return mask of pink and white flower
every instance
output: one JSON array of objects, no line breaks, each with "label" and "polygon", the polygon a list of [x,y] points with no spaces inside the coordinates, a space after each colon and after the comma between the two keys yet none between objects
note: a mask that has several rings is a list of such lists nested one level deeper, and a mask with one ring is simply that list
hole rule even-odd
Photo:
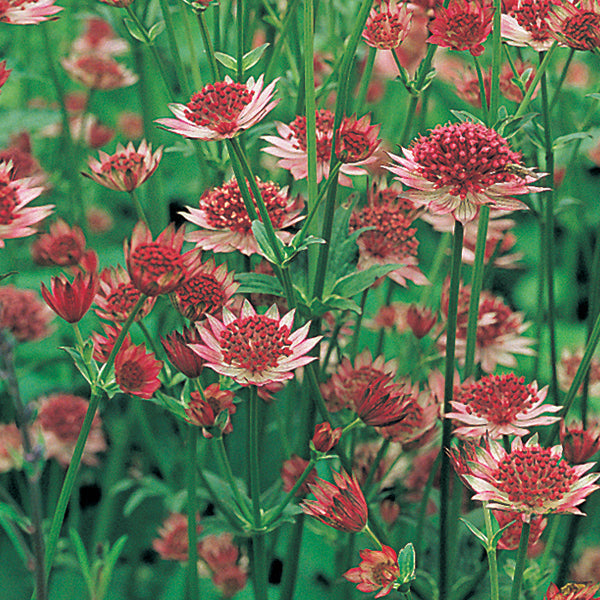
[{"label": "pink and white flower", "polygon": [[54,5],[55,0],[4,0],[0,6],[0,22],[19,25],[24,25],[37,24],[47,20],[64,8]]}]

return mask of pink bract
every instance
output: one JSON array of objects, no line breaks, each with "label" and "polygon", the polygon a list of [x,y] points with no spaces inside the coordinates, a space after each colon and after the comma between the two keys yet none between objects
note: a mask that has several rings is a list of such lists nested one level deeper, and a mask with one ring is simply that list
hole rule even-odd
[{"label": "pink bract", "polygon": [[0,8],[0,22],[19,25],[24,25],[37,24],[47,20],[54,15],[64,9],[62,7],[54,5],[55,0],[6,0]]}]

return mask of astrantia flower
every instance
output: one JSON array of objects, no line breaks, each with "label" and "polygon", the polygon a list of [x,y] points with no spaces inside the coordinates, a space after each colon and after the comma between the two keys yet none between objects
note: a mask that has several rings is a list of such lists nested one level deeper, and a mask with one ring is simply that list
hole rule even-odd
[{"label": "astrantia flower", "polygon": [[[514,511],[524,514],[526,518],[534,514],[564,513],[583,514],[577,507],[584,502],[585,498],[599,487],[594,482],[600,477],[598,473],[585,474],[593,467],[594,463],[571,466],[563,459],[561,446],[546,448],[540,446],[536,435],[523,444],[521,437],[515,437],[512,443],[510,452],[506,451],[501,443],[487,439],[483,445],[472,447],[471,454],[464,462],[466,473],[459,473],[462,479],[476,492],[472,499],[487,502],[490,508]],[[457,451],[451,451],[455,457]]]},{"label": "astrantia flower", "polygon": [[155,172],[162,157],[162,145],[152,154],[152,145],[147,143],[143,139],[137,151],[130,141],[126,148],[117,143],[116,152],[112,155],[99,151],[100,160],[90,157],[88,163],[92,173],[81,173],[85,176],[110,189],[130,192],[141,185]]},{"label": "astrantia flower", "polygon": [[[172,560],[184,562],[188,560],[189,547],[188,532],[188,520],[187,516],[180,513],[172,513],[164,522],[162,526],[158,531],[160,538],[154,539],[152,543],[153,549],[165,560]],[[197,525],[196,533],[200,534],[203,528],[198,522]],[[201,542],[198,542],[198,550],[200,547]]]},{"label": "astrantia flower", "polygon": [[211,535],[203,537],[199,544],[198,553],[200,561],[199,568],[203,569],[205,563],[211,575],[211,581],[219,590],[223,598],[231,598],[245,587],[248,578],[247,567],[243,561],[238,561],[240,554],[239,548],[233,542],[233,537],[228,531],[217,536]]},{"label": "astrantia flower", "polygon": [[550,28],[551,35],[565,45],[575,50],[588,51],[594,50],[600,47],[600,0],[582,0],[578,6],[570,2],[564,0],[561,4],[550,12],[547,21]]},{"label": "astrantia flower", "polygon": [[480,56],[484,50],[483,43],[491,32],[494,10],[493,5],[474,1],[460,0],[450,0],[448,7],[440,6],[436,7],[434,20],[429,24],[429,29],[432,34],[427,41],[433,44],[459,51],[467,50],[474,56]]},{"label": "astrantia flower", "polygon": [[543,600],[592,600],[600,588],[600,584],[567,583],[559,589],[554,583],[551,583]]},{"label": "astrantia flower", "polygon": [[362,270],[374,265],[389,264],[404,265],[386,275],[398,284],[406,286],[407,279],[420,286],[429,283],[418,267],[417,249],[419,243],[416,237],[417,228],[412,226],[416,213],[411,201],[401,197],[401,193],[391,188],[380,190],[372,188],[368,196],[368,205],[353,210],[348,229],[353,232],[363,228],[373,228],[360,234],[357,241],[359,252],[358,270]]},{"label": "astrantia flower", "polygon": [[430,308],[425,307],[414,304],[411,304],[406,312],[406,322],[413,334],[418,339],[422,339],[430,331],[437,320],[437,314],[433,312]]},{"label": "astrantia flower", "polygon": [[35,207],[26,207],[27,204],[39,196],[43,192],[43,187],[34,187],[32,178],[15,179],[12,170],[12,162],[0,162],[0,248],[4,247],[4,240],[25,237],[33,234],[37,231],[31,226],[41,221],[51,213],[54,207],[53,205],[47,205]]},{"label": "astrantia flower", "polygon": [[24,456],[23,455],[22,438],[19,430],[13,422],[8,424],[0,424],[0,473],[5,473],[13,469],[22,469]]},{"label": "astrantia flower", "polygon": [[[231,423],[230,416],[236,412],[236,407],[233,401],[234,397],[234,393],[229,390],[221,390],[218,384],[211,384],[202,393],[194,391],[190,393],[190,401],[185,410],[188,422],[201,427],[205,438],[212,438],[218,425],[220,434],[228,434],[234,429]],[[227,415],[225,419],[220,416],[224,411]]]},{"label": "astrantia flower", "polygon": [[412,10],[409,10],[408,3],[403,2],[397,3],[393,0],[382,0],[378,5],[373,7],[366,22],[362,36],[367,44],[372,47],[384,50],[392,50],[398,47],[405,39],[409,31],[412,19]]},{"label": "astrantia flower", "polygon": [[79,55],[75,54],[61,60],[61,64],[72,79],[91,89],[112,90],[130,86],[137,82],[138,76],[109,55],[96,53],[88,53]]},{"label": "astrantia flower", "polygon": [[389,546],[383,545],[381,550],[375,550],[365,549],[360,551],[360,556],[362,560],[359,566],[347,571],[344,576],[347,580],[353,583],[357,583],[357,590],[368,593],[378,591],[374,598],[384,597],[392,591],[394,583],[399,579],[400,575],[397,553]]},{"label": "astrantia flower", "polygon": [[[516,550],[519,545],[523,522],[524,514],[518,512],[494,510],[493,513],[497,521],[500,528],[504,527],[514,520],[503,532],[498,543],[498,548],[505,550]],[[534,550],[547,524],[547,519],[540,515],[532,515],[530,519],[530,530],[528,542],[528,553]]]},{"label": "astrantia flower", "polygon": [[55,0],[4,0],[0,5],[0,22],[21,25],[37,24],[46,20],[61,11],[62,7],[54,5]]},{"label": "astrantia flower", "polygon": [[75,266],[80,262],[84,255],[86,242],[85,237],[81,229],[76,226],[70,227],[63,219],[58,219],[50,225],[49,233],[42,234],[32,245],[31,250],[33,260],[37,264],[47,266],[51,265],[64,266]]},{"label": "astrantia flower", "polygon": [[206,361],[206,365],[218,373],[230,377],[242,385],[251,385],[262,386],[269,383],[291,379],[296,368],[312,362],[316,357],[306,355],[319,341],[320,337],[306,339],[310,323],[293,332],[294,311],[289,312],[281,318],[275,304],[263,315],[258,314],[249,302],[245,299],[239,318],[224,307],[222,322],[207,314],[208,325],[204,322],[198,326],[203,343],[190,345]]},{"label": "astrantia flower", "polygon": [[[283,488],[286,493],[292,490],[292,489],[309,464],[309,461],[295,454],[293,454],[290,458],[283,463],[280,473],[283,484]],[[313,468],[307,476],[305,480],[296,491],[295,494],[298,497],[306,496],[309,492],[309,485],[316,483],[316,469]]]},{"label": "astrantia flower", "polygon": [[178,311],[190,321],[199,321],[207,314],[218,316],[224,306],[229,304],[239,285],[234,279],[234,272],[228,272],[226,263],[216,266],[213,257],[198,268],[193,276],[189,278],[176,289],[171,298]]},{"label": "astrantia flower", "polygon": [[98,277],[96,273],[91,273],[83,274],[80,270],[76,275],[72,283],[67,279],[65,275],[56,276],[51,278],[51,292],[46,288],[44,284],[41,284],[41,293],[48,306],[63,319],[70,323],[74,323],[79,322],[89,309],[98,289]]},{"label": "astrantia flower", "polygon": [[[115,268],[111,267],[103,270],[100,276],[99,285],[94,301],[99,308],[94,311],[101,318],[120,323],[126,321],[140,296],[140,291],[133,285],[127,272],[120,265]],[[155,298],[151,297],[146,299],[135,317],[137,321],[150,313],[155,303]]]},{"label": "astrantia flower", "polygon": [[151,232],[143,222],[138,222],[133,231],[130,244],[125,240],[124,250],[127,268],[132,284],[141,292],[149,296],[155,296],[172,292],[198,267],[201,257],[198,251],[192,250],[182,255],[181,251],[184,239],[184,228],[176,230],[172,223],[153,241]]},{"label": "astrantia flower", "polygon": [[357,120],[356,115],[343,118],[336,136],[335,149],[335,154],[339,161],[345,164],[353,164],[360,163],[364,165],[374,161],[373,153],[377,150],[381,142],[378,138],[380,130],[380,125],[370,125],[370,115],[368,114]]},{"label": "astrantia flower", "polygon": [[99,0],[102,2],[110,6],[117,7],[127,7],[131,5],[134,1],[135,0]]},{"label": "astrantia flower", "polygon": [[567,426],[563,420],[560,426],[560,439],[566,459],[571,463],[576,464],[580,464],[592,458],[600,449],[600,424],[596,418],[592,421],[587,423],[584,429],[582,422],[572,422]]},{"label": "astrantia flower", "polygon": [[222,140],[232,138],[261,121],[277,104],[279,100],[272,100],[276,79],[263,89],[264,76],[262,74],[256,81],[251,76],[245,84],[235,82],[227,75],[224,81],[206,85],[198,92],[193,95],[187,104],[169,104],[169,108],[176,118],[165,118],[155,121],[168,130],[188,138],[204,140]]},{"label": "astrantia flower", "polygon": [[190,344],[198,344],[202,341],[198,333],[196,328],[183,328],[183,334],[175,331],[165,337],[161,342],[169,360],[177,369],[189,378],[197,378],[201,373],[204,366],[204,361],[198,354],[191,349]]},{"label": "astrantia flower", "polygon": [[547,392],[547,386],[538,391],[536,382],[525,384],[524,377],[517,377],[512,373],[495,376],[491,375],[474,382],[465,382],[452,403],[453,411],[446,414],[446,418],[453,419],[457,426],[453,433],[460,437],[480,437],[487,434],[491,439],[498,439],[506,435],[524,436],[530,432],[530,428],[555,423],[561,419],[557,416],[552,416],[547,413],[558,413],[562,407],[544,403]]},{"label": "astrantia flower", "polygon": [[115,379],[122,392],[147,399],[151,398],[154,393],[161,385],[158,376],[163,365],[162,361],[156,360],[153,353],[147,353],[144,345],[137,346],[124,343],[115,358]]},{"label": "astrantia flower", "polygon": [[338,428],[332,429],[332,428],[329,422],[323,422],[315,426],[314,434],[311,441],[318,452],[327,452],[333,448],[338,442],[342,434],[342,428]]},{"label": "astrantia flower", "polygon": [[[526,208],[525,204],[512,197],[540,190],[529,185],[543,175],[522,168],[520,154],[511,150],[507,141],[492,129],[475,122],[463,122],[458,124],[437,125],[427,136],[421,136],[407,149],[403,149],[404,157],[389,154],[395,163],[387,168],[405,185],[416,190],[405,194],[418,205],[427,207],[431,212],[442,214],[452,213],[455,219],[465,223],[475,218],[481,206],[485,205],[502,210],[517,210]],[[521,168],[525,174],[512,172],[514,166]]]},{"label": "astrantia flower", "polygon": [[73,43],[71,49],[75,54],[96,53],[114,56],[126,53],[129,49],[129,45],[127,41],[117,36],[109,22],[99,17],[93,17],[86,18],[85,27],[85,32],[76,39]]},{"label": "astrantia flower", "polygon": [[[120,334],[122,328],[121,326],[113,327],[108,324],[103,324],[104,331],[104,335],[97,332],[92,332],[93,350],[93,359],[103,364],[107,362],[109,356]],[[123,340],[123,347],[131,345],[131,339],[128,333]]]},{"label": "astrantia flower", "polygon": [[41,302],[38,297],[32,290],[24,289],[19,289],[12,285],[7,286],[0,286],[0,329],[8,329],[18,342],[39,340],[51,334],[49,324],[53,317],[52,312],[47,305]]},{"label": "astrantia flower", "polygon": [[[228,252],[239,251],[248,256],[259,252],[259,248],[251,228],[251,223],[237,181],[233,179],[221,186],[205,191],[199,202],[199,209],[187,207],[188,213],[182,213],[185,218],[202,229],[186,234],[186,241],[194,242],[198,248],[220,252]],[[300,197],[290,198],[287,187],[281,188],[274,182],[263,182],[257,179],[257,184],[277,235],[285,244],[293,237],[291,232],[281,231],[302,219],[301,212],[305,203]]]},{"label": "astrantia flower", "polygon": [[333,472],[334,483],[318,478],[316,483],[309,486],[316,500],[305,500],[300,504],[303,512],[340,531],[353,532],[358,532],[363,530],[367,524],[368,513],[367,504],[361,489],[355,476],[351,476],[342,470],[340,473]]},{"label": "astrantia flower", "polygon": [[501,14],[501,35],[508,44],[516,46],[529,46],[538,52],[548,51],[554,41],[551,24],[549,18],[554,6],[560,4],[560,0],[517,0],[510,9],[508,14]]},{"label": "astrantia flower", "polygon": [[[574,350],[563,349],[558,367],[558,380],[560,389],[565,392],[568,392],[583,357],[584,351],[583,347],[579,347]],[[592,357],[589,369],[589,394],[594,397],[600,397],[600,360],[596,356]],[[577,392],[578,394],[582,393],[583,383]]]}]

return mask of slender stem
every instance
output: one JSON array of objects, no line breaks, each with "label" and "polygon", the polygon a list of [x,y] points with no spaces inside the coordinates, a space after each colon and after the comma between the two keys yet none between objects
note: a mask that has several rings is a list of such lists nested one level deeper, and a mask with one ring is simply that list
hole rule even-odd
[{"label": "slender stem", "polygon": [[237,81],[242,83],[244,72],[243,66],[244,46],[244,7],[246,3],[242,0],[237,0],[236,5],[237,42]]},{"label": "slender stem", "polygon": [[361,78],[361,82],[358,95],[356,100],[355,107],[356,112],[363,115],[365,111],[364,108],[367,103],[367,95],[376,56],[376,48],[369,47],[367,57]]},{"label": "slender stem", "polygon": [[566,583],[573,557],[573,550],[578,534],[579,527],[582,521],[581,516],[572,514],[574,515],[569,515],[569,523],[568,532],[564,543],[562,555],[556,577],[554,580],[557,586],[561,587]]},{"label": "slender stem", "polygon": [[[446,350],[445,373],[444,402],[444,415],[450,412],[453,395],[453,388],[455,364],[455,350],[457,313],[463,238],[463,227],[459,220],[455,222],[451,275],[446,333]],[[448,586],[448,540],[449,524],[448,519],[450,466],[449,457],[447,452],[450,447],[452,434],[450,420],[445,418],[443,422],[441,467],[440,480],[441,497],[440,512],[440,549],[439,584],[440,600],[447,600]]]},{"label": "slender stem", "polygon": [[560,526],[563,522],[563,518],[567,515],[556,514],[550,516],[551,521],[549,534],[548,535],[539,567],[541,573],[544,573],[552,555],[552,551]]},{"label": "slender stem", "polygon": [[198,427],[191,425],[188,428],[187,467],[187,514],[188,522],[187,526],[188,544],[188,555],[187,574],[188,596],[189,600],[199,600],[199,590],[198,569],[197,565],[198,559],[197,536],[198,538],[196,517],[198,512],[196,487],[197,487],[196,479],[197,465]]},{"label": "slender stem", "polygon": [[569,54],[561,72],[560,76],[551,99],[549,109],[551,113],[559,97],[562,86],[566,78],[568,71],[570,65],[574,56],[575,50],[571,47]]},{"label": "slender stem", "polygon": [[135,209],[138,220],[144,222],[150,231],[150,226],[139,198],[135,191],[136,190],[130,190],[129,194]]},{"label": "slender stem", "polygon": [[374,478],[381,462],[385,457],[389,448],[391,442],[390,438],[385,438],[378,450],[377,454],[371,465],[365,482],[363,486],[363,491],[366,498],[369,494],[372,486],[374,482]]},{"label": "slender stem", "polygon": [[191,90],[189,84],[183,65],[177,42],[177,35],[175,31],[172,14],[167,0],[159,0],[162,14],[165,22],[167,35],[168,39],[169,47],[173,56],[176,75],[182,89],[188,97],[191,95]]},{"label": "slender stem", "polygon": [[[490,584],[491,591],[490,600],[499,600],[499,592],[498,571],[496,547],[491,547],[486,550],[489,564]],[[494,528],[492,522],[490,509],[484,506],[484,518],[487,538],[491,539],[494,533]]]},{"label": "slender stem", "polygon": [[414,538],[415,542],[415,553],[418,559],[421,554],[423,541],[425,541],[423,533],[427,511],[427,509],[435,477],[441,462],[441,454],[438,454],[430,470],[420,503],[415,529],[415,534]]},{"label": "slender stem", "polygon": [[246,523],[242,523],[238,517],[228,506],[223,500],[221,496],[216,492],[200,468],[198,468],[197,473],[201,483],[208,491],[212,502],[222,513],[233,529],[236,530],[247,525]]},{"label": "slender stem", "polygon": [[510,600],[519,600],[524,569],[526,563],[530,529],[530,522],[524,522],[522,528],[516,562],[511,593]]},{"label": "slender stem", "polygon": [[237,503],[244,516],[250,521],[253,519],[252,514],[248,509],[247,503],[241,495],[240,491],[234,477],[225,447],[223,437],[219,436],[218,438],[215,438],[215,448],[217,453],[217,457],[221,467],[221,472],[225,477],[233,493]]},{"label": "slender stem", "polygon": [[501,0],[493,0],[494,10],[492,37],[492,70],[491,75],[490,100],[488,118],[491,122],[495,121],[498,111],[499,97],[500,71],[502,56],[501,25],[501,15],[502,7]]},{"label": "slender stem", "polygon": [[186,43],[191,55],[190,59],[190,63],[193,86],[196,90],[200,90],[202,86],[202,80],[196,48],[193,37],[190,19],[191,19],[189,11],[185,10],[183,12],[183,21],[186,39]]},{"label": "slender stem", "polygon": [[349,354],[351,362],[354,363],[357,354],[363,317],[364,317],[364,311],[368,294],[370,288],[366,288],[361,295],[360,310],[357,317],[355,327],[351,341],[349,350]]},{"label": "slender stem", "polygon": [[[376,357],[382,354],[384,350],[385,336],[385,328],[381,328],[378,334],[375,353],[375,357]],[[392,300],[395,288],[395,283],[392,279],[388,279],[387,283],[387,287],[386,296],[383,304],[387,307],[391,305]]]},{"label": "slender stem", "polygon": [[206,21],[205,11],[201,10],[197,12],[198,21],[205,51],[208,57],[212,80],[217,82],[221,79],[219,66],[216,60],[214,47],[209,33]]},{"label": "slender stem", "polygon": [[475,354],[477,326],[479,313],[479,303],[483,278],[485,253],[487,238],[487,234],[490,210],[488,206],[483,206],[480,210],[472,278],[471,283],[471,290],[467,330],[465,368],[464,375],[465,379],[473,373]]},{"label": "slender stem", "polygon": [[382,544],[380,540],[378,538],[373,532],[369,526],[368,522],[363,531],[369,535],[380,549],[382,548]]},{"label": "slender stem", "polygon": [[289,600],[294,597],[294,591],[296,583],[300,556],[300,551],[304,528],[305,514],[300,514],[295,522],[289,535],[289,543],[288,548],[284,562],[282,577],[282,583],[279,600]]},{"label": "slender stem", "polygon": [[[275,43],[273,50],[265,71],[265,80],[269,82],[272,78],[272,72],[277,63],[279,56],[284,45],[287,45],[287,39],[289,32],[290,26],[293,22],[293,18],[297,10],[301,0],[293,0],[287,3],[286,13],[279,32],[280,35]],[[296,67],[291,65],[289,66],[293,69]]]},{"label": "slender stem", "polygon": [[[476,56],[473,55],[473,59],[475,66],[479,84],[482,115],[485,122],[488,122],[489,117],[488,112],[489,107],[488,102],[489,100],[486,95],[485,82],[479,61]],[[490,112],[491,115],[491,109]]]}]

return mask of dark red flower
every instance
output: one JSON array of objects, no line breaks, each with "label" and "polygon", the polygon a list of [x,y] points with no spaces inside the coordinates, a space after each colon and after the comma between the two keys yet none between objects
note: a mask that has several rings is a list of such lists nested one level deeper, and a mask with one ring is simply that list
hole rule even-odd
[{"label": "dark red flower", "polygon": [[335,151],[338,160],[345,164],[361,163],[362,164],[374,154],[380,144],[378,137],[380,129],[380,125],[370,125],[370,116],[368,114],[357,120],[356,115],[349,117],[344,117],[336,136]]},{"label": "dark red flower", "polygon": [[406,313],[406,321],[414,335],[419,339],[423,338],[430,331],[437,320],[437,316],[431,309],[413,304],[411,304]]},{"label": "dark red flower", "polygon": [[49,233],[42,234],[32,245],[31,250],[33,261],[37,264],[47,266],[51,265],[66,266],[73,266],[78,264],[81,260],[84,254],[86,242],[85,237],[81,229],[76,226],[70,227],[63,219],[59,219],[50,226]]},{"label": "dark red flower", "polygon": [[63,275],[51,278],[51,292],[46,288],[44,284],[41,285],[41,293],[48,306],[63,319],[70,323],[76,323],[84,316],[89,309],[96,293],[98,286],[98,277],[96,273],[86,273],[78,272],[75,277],[72,283]]},{"label": "dark red flower", "polygon": [[158,376],[163,364],[162,362],[155,359],[154,354],[148,353],[143,345],[137,346],[130,344],[124,344],[116,355],[115,362],[115,377],[118,385],[123,392],[136,396],[147,399],[151,398],[154,393],[161,385]]},{"label": "dark red flower", "polygon": [[204,366],[204,360],[187,345],[201,343],[201,337],[195,328],[184,328],[182,333],[174,331],[164,338],[161,342],[169,360],[177,369],[189,378],[195,378],[200,375]]},{"label": "dark red flower", "polygon": [[600,584],[567,583],[559,589],[554,583],[551,583],[546,593],[544,600],[591,600],[600,588]]},{"label": "dark red flower", "polygon": [[16,340],[20,342],[42,339],[50,334],[49,324],[53,316],[51,311],[47,307],[32,290],[22,289],[10,286],[0,286],[0,329],[8,329]]},{"label": "dark red flower", "polygon": [[390,375],[382,375],[371,381],[363,388],[362,392],[355,402],[354,409],[357,415],[365,424],[377,427],[389,426],[400,422],[405,418],[408,405],[412,400],[412,390],[407,390],[402,386],[394,382]]},{"label": "dark red flower", "polygon": [[[106,363],[110,354],[119,335],[122,327],[119,325],[115,327],[107,324],[103,324],[105,335],[96,332],[92,332],[93,348],[93,359],[101,363]],[[127,334],[123,341],[123,345],[128,345],[131,343],[130,336]]]},{"label": "dark red flower", "polygon": [[[280,473],[283,483],[283,488],[285,492],[289,492],[294,486],[299,478],[303,473],[310,462],[293,453],[293,455],[283,463]],[[309,485],[316,483],[316,470],[313,468],[306,479],[294,494],[299,497],[309,494]]]},{"label": "dark red flower", "polygon": [[342,429],[338,428],[332,429],[332,428],[329,422],[324,422],[316,425],[312,441],[313,445],[318,452],[327,452],[333,448],[338,442],[342,434]]},{"label": "dark red flower", "polygon": [[560,426],[560,439],[563,449],[565,457],[569,463],[576,464],[581,464],[591,459],[600,449],[600,424],[596,421],[589,423],[586,429],[580,422],[571,422],[568,427],[563,420]]},{"label": "dark red flower", "polygon": [[[229,434],[233,429],[230,418],[230,416],[236,412],[236,407],[233,401],[234,397],[234,392],[227,390],[221,390],[218,384],[211,384],[204,391],[202,395],[200,392],[191,392],[190,397],[190,402],[185,410],[189,422],[203,428],[204,437],[208,438],[212,438],[214,433],[217,426],[222,434]],[[225,419],[218,419],[225,410],[227,414]]]},{"label": "dark red flower", "polygon": [[343,575],[347,580],[357,584],[357,590],[364,592],[371,592],[380,590],[374,598],[379,598],[388,595],[392,589],[394,584],[400,576],[397,553],[390,547],[384,545],[381,550],[373,550],[367,549],[359,551],[362,561],[359,566],[349,570]]}]

